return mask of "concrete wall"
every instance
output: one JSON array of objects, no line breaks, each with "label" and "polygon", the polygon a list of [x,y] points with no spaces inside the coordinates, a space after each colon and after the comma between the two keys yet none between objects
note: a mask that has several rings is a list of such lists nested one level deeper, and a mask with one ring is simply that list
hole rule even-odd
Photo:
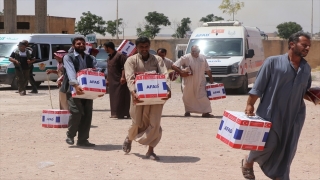
[{"label": "concrete wall", "polygon": [[4,16],[1,17],[5,18],[0,22],[4,22],[4,28],[6,32],[11,33],[16,33],[17,31],[16,23],[17,21],[16,15],[17,13],[17,1],[15,0],[4,0]]},{"label": "concrete wall", "polygon": [[[46,16],[47,20],[47,33],[62,33],[62,31],[65,31],[69,34],[74,34],[75,24],[75,18],[56,17],[54,16]],[[35,20],[35,16],[34,16],[21,15],[17,16],[17,22],[29,22],[30,24],[30,29],[17,29],[16,33],[37,33],[36,28]],[[4,33],[2,34],[8,33],[4,30],[6,29],[0,29],[0,33]],[[0,16],[0,22],[4,22],[4,16]]]},{"label": "concrete wall", "polygon": [[[175,60],[175,50],[176,44],[186,44],[188,43],[188,39],[169,39],[167,40],[151,40],[151,49],[156,50],[159,48],[166,48],[168,52],[167,57],[173,60]],[[286,53],[288,50],[287,40],[263,40],[264,51],[265,57],[282,54]],[[320,66],[320,41],[318,40],[313,40],[312,42],[312,46],[306,59],[312,68],[316,68],[316,67]],[[119,46],[122,41],[120,38],[120,40],[112,39],[97,39],[97,44],[99,45],[104,43],[105,42],[109,41],[114,42],[116,46]],[[130,41],[135,42],[135,40],[130,40],[129,38]]]},{"label": "concrete wall", "polygon": [[47,0],[35,0],[35,32],[38,33],[46,33],[48,32],[47,23],[48,18],[47,17]]}]

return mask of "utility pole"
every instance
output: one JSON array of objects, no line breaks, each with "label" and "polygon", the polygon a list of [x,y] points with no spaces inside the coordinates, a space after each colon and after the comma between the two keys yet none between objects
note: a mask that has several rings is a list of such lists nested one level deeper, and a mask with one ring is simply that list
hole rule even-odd
[{"label": "utility pole", "polygon": [[116,17],[116,35],[117,39],[119,39],[118,32],[118,24],[119,26],[118,22],[119,24],[118,19],[118,0],[117,1],[117,7],[116,14],[117,12]]},{"label": "utility pole", "polygon": [[312,40],[313,32],[313,0],[312,1],[312,5],[311,18],[311,38]]}]

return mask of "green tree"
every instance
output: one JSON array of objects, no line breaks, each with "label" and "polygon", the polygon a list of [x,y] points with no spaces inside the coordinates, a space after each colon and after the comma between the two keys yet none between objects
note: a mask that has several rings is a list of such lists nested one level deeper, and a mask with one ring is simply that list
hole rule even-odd
[{"label": "green tree", "polygon": [[205,17],[202,17],[200,20],[200,22],[204,22],[202,23],[208,22],[219,21],[224,20],[224,18],[216,16],[213,15],[215,14],[209,14]]},{"label": "green tree", "polygon": [[189,26],[191,22],[189,16],[188,18],[184,18],[180,21],[182,22],[177,25],[178,26],[176,30],[175,34],[172,35],[172,37],[179,38],[185,38],[186,32],[189,31],[190,31],[190,26]]},{"label": "green tree", "polygon": [[113,38],[117,33],[118,30],[118,34],[122,34],[122,31],[119,30],[119,26],[122,24],[122,20],[124,19],[120,18],[119,17],[118,22],[118,27],[116,27],[116,22],[117,20],[111,21],[111,20],[106,23],[107,25],[106,32],[108,32]]},{"label": "green tree", "polygon": [[166,26],[171,25],[170,21],[169,21],[167,16],[166,16],[162,13],[158,13],[155,11],[153,12],[149,12],[147,16],[145,16],[146,23],[143,30],[140,26],[140,28],[137,28],[137,35],[138,37],[145,36],[149,38],[154,39],[156,35],[160,32],[161,28],[158,26],[164,25],[162,26]]},{"label": "green tree", "polygon": [[278,35],[280,38],[287,39],[294,33],[299,32],[297,31],[302,31],[302,27],[298,24],[295,22],[286,22],[279,24],[277,27],[278,31]]},{"label": "green tree", "polygon": [[238,0],[235,2],[232,0],[232,3],[231,0],[223,0],[219,7],[219,9],[223,11],[223,13],[225,13],[233,16],[233,21],[234,19],[234,14],[236,14],[243,6],[244,8],[244,2],[239,2]]},{"label": "green tree", "polygon": [[106,31],[106,27],[105,26],[106,22],[103,20],[101,16],[96,16],[98,15],[92,14],[89,10],[87,13],[85,12],[82,13],[83,16],[80,17],[80,22],[79,20],[76,24],[75,31],[80,33],[81,34],[86,36],[86,35],[94,33],[98,33],[104,36]]}]

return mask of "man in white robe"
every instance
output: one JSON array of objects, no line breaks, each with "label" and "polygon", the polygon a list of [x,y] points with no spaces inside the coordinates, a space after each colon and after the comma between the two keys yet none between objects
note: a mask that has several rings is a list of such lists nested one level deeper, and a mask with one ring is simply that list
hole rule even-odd
[{"label": "man in white robe", "polygon": [[182,83],[183,93],[183,100],[185,108],[185,116],[190,116],[190,113],[201,113],[203,117],[209,118],[214,117],[211,113],[212,112],[210,100],[208,99],[206,90],[205,88],[207,83],[206,78],[204,72],[208,75],[210,84],[213,83],[213,79],[210,67],[209,66],[204,55],[200,54],[200,50],[198,46],[193,46],[191,49],[191,53],[183,56],[177,61],[172,65],[172,69],[179,73],[181,77],[183,77]]}]

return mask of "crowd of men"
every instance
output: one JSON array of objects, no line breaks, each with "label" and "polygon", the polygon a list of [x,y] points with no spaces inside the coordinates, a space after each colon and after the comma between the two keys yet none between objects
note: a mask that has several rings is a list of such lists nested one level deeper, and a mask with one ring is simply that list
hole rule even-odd
[{"label": "crowd of men", "polygon": [[[137,95],[134,83],[136,74],[152,71],[167,76],[172,69],[182,77],[183,99],[185,110],[184,116],[191,116],[191,113],[199,113],[205,118],[212,118],[212,108],[205,89],[207,83],[204,73],[208,75],[210,84],[214,81],[205,56],[201,54],[198,46],[191,47],[191,53],[184,55],[174,63],[166,57],[167,50],[163,48],[158,49],[157,55],[150,54],[150,40],[145,37],[140,37],[135,41],[137,52],[129,58],[115,50],[115,46],[111,41],[104,44],[105,51],[109,54],[108,65],[107,85],[109,86],[109,92],[111,112],[110,118],[132,118],[132,123],[123,143],[123,151],[127,153],[131,152],[131,143],[135,141],[148,147],[146,158],[157,160],[161,159],[153,152],[162,137],[162,130],[160,123],[164,104],[148,105],[136,105],[141,102]],[[306,91],[311,87],[311,69],[305,58],[311,46],[310,35],[299,31],[290,37],[288,43],[288,52],[283,55],[268,57],[258,73],[254,86],[250,91],[245,111],[247,115],[254,115],[254,104],[259,97],[260,101],[256,114],[264,119],[273,123],[264,151],[252,151],[242,161],[242,172],[245,179],[255,179],[252,163],[257,162],[266,176],[272,179],[289,179],[290,166],[296,151],[299,138],[305,118],[306,108],[304,101]],[[92,117],[93,100],[71,97],[70,86],[74,88],[79,96],[84,93],[76,78],[76,74],[79,70],[96,67],[96,61],[94,55],[86,54],[85,38],[79,37],[73,39],[71,52],[62,51],[55,52],[55,58],[58,62],[57,70],[51,70],[46,73],[56,73],[64,77],[58,82],[61,94],[60,101],[61,109],[68,109],[71,114],[69,120],[66,142],[70,145],[74,145],[74,139],[77,134],[77,145],[89,147],[96,145],[88,141]],[[33,62],[32,52],[26,50],[27,44],[21,41],[18,50],[12,53],[10,61],[15,63],[20,95],[24,95],[30,71],[30,66]],[[168,100],[171,96],[171,90],[168,85],[169,81],[167,77],[168,94],[163,100]]]}]

